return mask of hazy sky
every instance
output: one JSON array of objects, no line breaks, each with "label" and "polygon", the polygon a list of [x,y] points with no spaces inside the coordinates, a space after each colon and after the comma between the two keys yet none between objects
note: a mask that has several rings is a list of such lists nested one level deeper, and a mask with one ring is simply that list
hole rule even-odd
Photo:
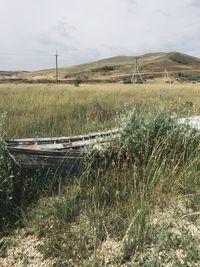
[{"label": "hazy sky", "polygon": [[150,52],[165,51],[181,51],[196,56],[200,56],[200,0],[0,0],[0,70],[33,70],[49,68],[53,68],[55,64],[55,52],[57,49],[59,56],[59,66],[69,66],[92,61],[108,57],[120,55],[137,55]]}]

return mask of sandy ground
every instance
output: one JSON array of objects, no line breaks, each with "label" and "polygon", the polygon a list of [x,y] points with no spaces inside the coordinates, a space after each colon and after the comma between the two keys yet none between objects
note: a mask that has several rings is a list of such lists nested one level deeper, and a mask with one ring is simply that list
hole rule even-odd
[{"label": "sandy ground", "polygon": [[1,240],[1,242],[4,242],[7,246],[7,248],[0,252],[0,267],[49,267],[53,266],[54,261],[51,259],[44,259],[44,257],[40,251],[40,248],[43,244],[44,239],[39,239],[35,236],[31,234],[27,234],[27,230],[22,229],[22,230],[14,232],[16,233],[10,237],[6,237]]}]

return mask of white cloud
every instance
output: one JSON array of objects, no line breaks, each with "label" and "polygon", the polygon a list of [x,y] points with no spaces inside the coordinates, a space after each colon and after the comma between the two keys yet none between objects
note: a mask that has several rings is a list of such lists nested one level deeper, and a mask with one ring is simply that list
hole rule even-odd
[{"label": "white cloud", "polygon": [[196,7],[200,7],[200,1],[198,0],[191,0],[191,4]]},{"label": "white cloud", "polygon": [[199,14],[200,10],[200,0],[150,0],[83,0],[56,0],[20,0],[16,1],[6,0],[0,0],[1,4],[0,13],[0,30],[1,34],[0,51],[0,69],[38,69],[51,68],[54,63],[54,54],[57,49],[60,55],[59,62],[61,66],[73,65],[112,56],[125,54],[130,55],[140,54],[148,52],[177,50],[195,55],[200,57],[200,49],[199,44],[200,34],[200,18]]}]

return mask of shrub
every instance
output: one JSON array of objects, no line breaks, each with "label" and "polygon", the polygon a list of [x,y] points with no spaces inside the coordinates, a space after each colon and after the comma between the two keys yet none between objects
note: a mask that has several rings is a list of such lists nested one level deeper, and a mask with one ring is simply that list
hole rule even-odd
[{"label": "shrub", "polygon": [[123,77],[123,83],[126,84],[131,84],[132,82],[130,77]]}]

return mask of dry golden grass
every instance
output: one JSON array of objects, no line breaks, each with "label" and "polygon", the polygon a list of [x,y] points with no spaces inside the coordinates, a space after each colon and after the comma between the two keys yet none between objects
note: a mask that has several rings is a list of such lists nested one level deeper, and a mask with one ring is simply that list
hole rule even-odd
[{"label": "dry golden grass", "polygon": [[153,84],[134,85],[114,84],[84,84],[79,87],[75,87],[72,85],[38,84],[0,84],[0,114],[7,112],[4,128],[6,138],[15,138],[37,136],[45,136],[68,135],[84,133],[113,126],[117,113],[137,104],[143,104],[151,107],[160,106],[169,106],[174,113],[181,108],[190,109],[195,114],[200,114],[200,88],[198,84],[172,84],[157,83]]}]

